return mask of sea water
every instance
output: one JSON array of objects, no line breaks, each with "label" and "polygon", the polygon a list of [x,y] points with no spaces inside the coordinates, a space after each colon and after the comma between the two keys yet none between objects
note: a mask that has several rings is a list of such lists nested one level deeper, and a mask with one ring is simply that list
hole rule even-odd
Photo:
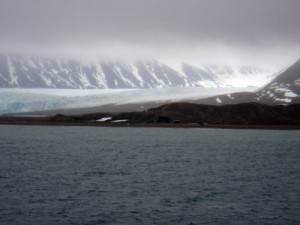
[{"label": "sea water", "polygon": [[195,129],[145,128],[67,127],[26,126],[0,126],[0,224],[212,224],[300,224],[300,131],[264,130]]}]

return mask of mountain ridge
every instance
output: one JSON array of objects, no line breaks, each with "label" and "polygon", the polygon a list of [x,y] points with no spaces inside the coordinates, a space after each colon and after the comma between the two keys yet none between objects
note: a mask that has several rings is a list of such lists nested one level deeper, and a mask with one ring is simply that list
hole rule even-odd
[{"label": "mountain ridge", "polygon": [[[83,89],[98,89],[111,88],[115,89],[134,88],[190,87],[228,87],[241,85],[240,79],[248,79],[255,87],[268,82],[271,78],[271,72],[254,66],[235,66],[211,64],[205,64],[197,66],[182,62],[179,69],[162,61],[154,60],[139,60],[131,63],[127,63],[123,61],[100,61],[88,63],[83,63],[78,60],[70,59],[56,59],[50,58],[0,54],[0,88],[50,88]],[[263,79],[258,82],[254,80],[261,78]]]}]

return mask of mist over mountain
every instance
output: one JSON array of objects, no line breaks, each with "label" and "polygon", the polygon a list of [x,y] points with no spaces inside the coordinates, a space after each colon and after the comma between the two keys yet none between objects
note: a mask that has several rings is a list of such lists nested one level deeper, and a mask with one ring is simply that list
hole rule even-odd
[{"label": "mist over mountain", "polygon": [[259,87],[271,80],[272,76],[271,71],[254,66],[236,66],[217,64],[208,64],[192,65],[186,62],[179,63],[175,66],[158,60],[139,60],[129,63],[125,61],[101,61],[85,63],[71,59],[58,59],[39,57],[8,55],[1,54],[0,57],[0,88],[51,88],[74,89],[86,89],[109,88],[119,89],[130,88],[187,87],[241,87],[254,86]]}]

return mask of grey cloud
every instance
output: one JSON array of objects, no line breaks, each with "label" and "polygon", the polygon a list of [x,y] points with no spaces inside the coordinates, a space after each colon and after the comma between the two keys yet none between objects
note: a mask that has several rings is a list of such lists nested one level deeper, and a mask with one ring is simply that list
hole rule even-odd
[{"label": "grey cloud", "polygon": [[300,1],[294,0],[191,0],[84,0],[0,0],[0,45],[6,45],[10,43],[36,46],[45,48],[50,47],[58,47],[68,45],[79,46],[97,45],[101,46],[110,43],[120,43],[127,45],[144,46],[162,48],[181,48],[197,46],[220,44],[242,49],[254,48],[267,50],[275,46],[300,46],[300,31],[299,27],[300,19]]}]

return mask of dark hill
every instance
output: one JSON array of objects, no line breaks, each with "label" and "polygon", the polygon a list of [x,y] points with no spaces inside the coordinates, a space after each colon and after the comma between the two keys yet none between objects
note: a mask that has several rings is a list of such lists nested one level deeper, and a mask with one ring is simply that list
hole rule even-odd
[{"label": "dark hill", "polygon": [[273,106],[265,105],[257,103],[246,103],[230,105],[219,106],[207,105],[202,105],[186,103],[176,103],[172,104],[164,105],[160,107],[152,109],[150,109],[158,114],[162,114],[166,116],[170,116],[172,120],[180,120],[180,119],[184,122],[197,122],[217,124],[294,124],[300,124],[300,105],[278,106]]},{"label": "dark hill", "polygon": [[290,105],[285,106],[281,105],[271,106],[258,103],[246,103],[220,106],[208,105],[203,105],[188,103],[173,103],[164,105],[141,112],[133,112],[113,114],[97,114],[77,116],[66,116],[62,117],[61,115],[52,118],[52,121],[64,121],[88,121],[100,119],[100,118],[110,116],[112,117],[112,121],[117,120],[125,120],[132,124],[137,123],[187,123],[210,124],[236,124],[243,125],[241,124],[258,125],[281,125],[285,124],[292,125],[300,125],[300,104]]}]

